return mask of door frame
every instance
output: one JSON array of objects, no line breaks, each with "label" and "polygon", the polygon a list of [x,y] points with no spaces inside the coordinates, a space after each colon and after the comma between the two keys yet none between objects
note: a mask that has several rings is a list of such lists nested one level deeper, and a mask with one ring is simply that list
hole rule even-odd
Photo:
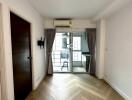
[{"label": "door frame", "polygon": [[[73,72],[73,68],[72,66],[72,71],[70,72],[52,72],[55,73],[63,73],[61,74],[66,73],[69,74],[67,73],[76,74],[89,74],[89,72]],[[73,54],[73,49],[70,50],[70,51],[72,55],[70,55],[72,60],[72,61],[69,62],[71,63],[70,66],[74,65],[73,64],[73,56],[72,52]],[[59,33],[57,34],[62,33],[68,33],[68,31],[56,31],[56,33]],[[71,41],[73,42],[73,35],[70,35],[72,36],[68,38],[72,38]],[[76,33],[73,31],[74,32],[69,31],[70,34]],[[54,66],[53,65],[53,67],[54,67]]]},{"label": "door frame", "polygon": [[4,67],[4,62],[3,58],[4,60],[4,54],[3,43],[4,39],[3,41],[3,36],[2,32],[3,34],[2,27],[2,8],[0,3],[0,65],[1,63],[0,68],[0,100],[4,100],[4,94],[3,96],[4,92],[4,89],[1,87],[4,87],[3,83],[4,85],[4,78],[3,73],[4,69],[3,71]]},{"label": "door frame", "polygon": [[[31,23],[23,18],[17,14],[11,11],[10,10],[10,15],[12,14],[23,20],[25,22],[29,24],[29,32],[28,36],[29,42],[28,44],[29,48],[29,57],[33,58],[32,57],[32,53],[31,50],[32,52],[31,43]],[[32,59],[28,59],[30,60],[30,67],[29,65],[30,69],[30,73],[31,85],[32,89],[31,90],[33,89],[33,83],[32,79],[33,81],[32,74]],[[12,63],[13,61],[13,53],[12,55]],[[11,43],[11,48],[13,44],[12,45],[12,40]],[[10,21],[11,23],[11,16],[10,17]],[[12,69],[14,67],[12,64]],[[11,24],[10,23],[10,28],[11,28]],[[13,37],[10,38],[12,39]],[[10,34],[12,35],[12,33]],[[14,73],[13,72],[13,74],[14,74]],[[14,77],[14,76],[13,75],[13,77]],[[13,79],[13,81],[14,81],[14,80]],[[15,87],[14,86],[14,88],[15,88]]]},{"label": "door frame", "polygon": [[[10,15],[12,13],[24,20],[30,24],[30,28],[29,41],[29,48],[30,56],[33,57],[32,50],[32,35],[31,37],[32,33],[31,35],[32,29],[32,23],[31,23],[24,17],[14,11],[15,10],[10,9]],[[33,78],[33,65],[32,67],[33,63],[32,59],[30,60],[31,62],[30,66],[31,70],[31,74],[32,86],[32,91],[34,89],[33,84],[34,86],[33,81],[34,83]],[[11,31],[11,26],[10,29]],[[11,46],[12,48],[12,43]],[[13,58],[12,61],[13,63]],[[13,64],[12,67],[13,69]],[[10,21],[11,21],[11,20],[10,19]],[[12,34],[12,33],[11,32],[11,34]],[[13,56],[13,55],[12,54],[12,56]]]},{"label": "door frame", "polygon": [[[31,47],[31,55],[33,58],[33,39],[32,41],[33,37],[32,35],[33,31],[33,27],[32,23],[29,22],[31,22],[33,21],[29,18],[25,16],[27,15],[23,16],[20,11],[14,8],[12,8],[5,4],[0,2],[0,23],[1,25],[0,30],[1,28],[0,32],[0,36],[2,36],[2,40],[0,38],[0,41],[2,41],[1,48],[2,46],[2,51],[0,51],[4,55],[0,56],[2,57],[2,68],[0,68],[2,71],[1,75],[0,78],[1,76],[2,88],[2,100],[14,100],[14,87],[13,78],[13,74],[12,53],[11,36],[10,17],[10,12],[11,12],[17,15],[28,22],[30,23],[30,38],[31,40],[30,39],[31,45],[30,43]],[[31,61],[32,79],[32,90],[34,90],[36,88],[35,83],[34,74],[34,70],[33,61]]]}]

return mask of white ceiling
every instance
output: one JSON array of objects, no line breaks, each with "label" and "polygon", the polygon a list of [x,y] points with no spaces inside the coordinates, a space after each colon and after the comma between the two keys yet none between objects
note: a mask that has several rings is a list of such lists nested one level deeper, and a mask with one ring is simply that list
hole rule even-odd
[{"label": "white ceiling", "polygon": [[[30,1],[33,5],[44,17],[55,18],[86,18],[88,19],[96,17],[97,15],[101,13],[101,11],[103,11],[114,2],[117,1],[123,1],[121,0],[30,0]],[[129,1],[127,0],[122,0],[125,1]]]}]

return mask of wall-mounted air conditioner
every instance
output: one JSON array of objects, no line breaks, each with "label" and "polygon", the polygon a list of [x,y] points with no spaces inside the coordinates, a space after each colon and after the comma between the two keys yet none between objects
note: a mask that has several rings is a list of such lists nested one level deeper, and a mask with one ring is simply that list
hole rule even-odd
[{"label": "wall-mounted air conditioner", "polygon": [[72,20],[66,19],[56,19],[53,21],[53,25],[56,27],[71,27],[72,23]]}]

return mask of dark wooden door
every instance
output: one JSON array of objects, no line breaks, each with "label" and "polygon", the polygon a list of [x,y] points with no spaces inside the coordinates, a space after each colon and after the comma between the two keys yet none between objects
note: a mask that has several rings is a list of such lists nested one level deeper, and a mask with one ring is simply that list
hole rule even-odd
[{"label": "dark wooden door", "polygon": [[31,54],[30,31],[30,23],[29,23],[16,15],[12,13],[10,13],[11,25],[11,31],[12,45],[12,49],[13,63],[13,67],[14,83],[14,88],[15,96],[15,100],[25,100],[26,97],[32,89],[32,78],[31,61]]}]

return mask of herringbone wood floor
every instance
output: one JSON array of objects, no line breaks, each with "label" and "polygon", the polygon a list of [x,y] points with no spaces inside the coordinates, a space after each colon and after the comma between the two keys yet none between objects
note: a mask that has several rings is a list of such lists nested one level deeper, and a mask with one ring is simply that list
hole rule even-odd
[{"label": "herringbone wood floor", "polygon": [[102,80],[99,80],[93,77],[86,74],[55,74],[52,76],[47,76],[45,80],[40,84],[40,86],[27,97],[27,100],[125,100],[115,91],[106,83]]}]

